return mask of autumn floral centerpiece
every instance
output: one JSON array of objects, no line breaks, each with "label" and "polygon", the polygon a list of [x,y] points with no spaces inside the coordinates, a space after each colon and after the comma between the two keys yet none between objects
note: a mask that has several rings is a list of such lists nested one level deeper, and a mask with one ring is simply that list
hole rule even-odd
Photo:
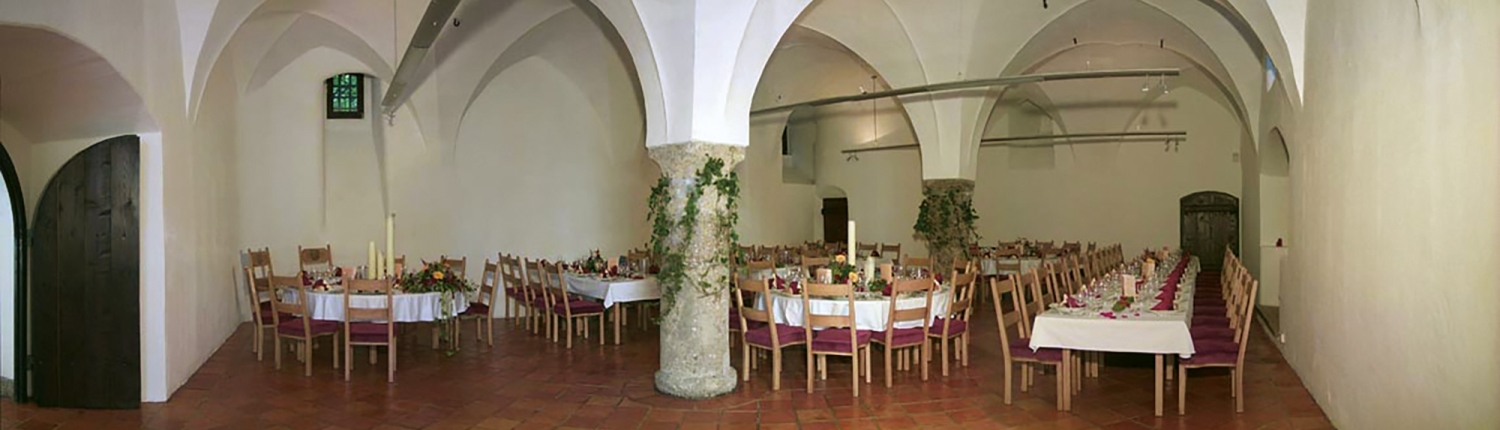
[{"label": "autumn floral centerpiece", "polygon": [[397,284],[404,293],[440,293],[439,300],[438,326],[441,330],[441,338],[447,341],[449,347],[445,354],[451,356],[456,353],[456,347],[450,336],[448,329],[451,320],[456,314],[456,305],[475,290],[472,284],[460,274],[455,274],[448,265],[438,262],[425,262],[422,270],[401,275],[397,279]]}]

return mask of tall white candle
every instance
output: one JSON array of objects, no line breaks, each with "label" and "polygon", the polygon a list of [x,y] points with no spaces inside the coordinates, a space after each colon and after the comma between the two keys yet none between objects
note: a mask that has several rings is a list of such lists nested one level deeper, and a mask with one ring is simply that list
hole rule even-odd
[{"label": "tall white candle", "polygon": [[847,258],[851,265],[854,264],[854,260],[857,256],[856,225],[855,221],[851,220],[848,223],[848,231]]},{"label": "tall white candle", "polygon": [[373,277],[377,264],[378,258],[376,245],[374,241],[370,241],[368,248],[368,256],[366,269],[366,276]]},{"label": "tall white candle", "polygon": [[377,256],[376,263],[372,268],[374,275],[370,278],[374,279],[378,279],[386,275],[385,268],[385,260],[384,256]]},{"label": "tall white candle", "polygon": [[390,271],[394,270],[394,218],[395,214],[393,213],[388,216],[386,226],[386,252],[384,265],[385,271],[379,272],[385,275],[390,275]]}]

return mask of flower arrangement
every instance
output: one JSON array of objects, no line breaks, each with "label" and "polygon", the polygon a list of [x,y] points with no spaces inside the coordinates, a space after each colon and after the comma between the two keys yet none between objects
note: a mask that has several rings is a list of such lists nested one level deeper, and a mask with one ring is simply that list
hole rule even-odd
[{"label": "flower arrangement", "polygon": [[1122,312],[1130,307],[1134,303],[1134,298],[1128,297],[1121,297],[1113,304],[1112,308],[1113,312],[1117,313]]},{"label": "flower arrangement", "polygon": [[403,292],[412,293],[427,293],[436,292],[447,293],[462,292],[467,293],[474,290],[473,285],[461,276],[454,274],[448,266],[440,262],[424,262],[423,270],[402,275],[397,279],[397,283]]},{"label": "flower arrangement", "polygon": [[845,255],[840,254],[835,256],[832,262],[828,265],[828,269],[832,272],[834,283],[858,283],[859,277],[859,272],[852,263],[847,260]]}]

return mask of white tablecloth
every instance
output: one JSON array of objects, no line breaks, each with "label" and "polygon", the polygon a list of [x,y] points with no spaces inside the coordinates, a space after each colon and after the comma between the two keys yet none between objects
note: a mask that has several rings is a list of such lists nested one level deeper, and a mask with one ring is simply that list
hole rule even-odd
[{"label": "white tablecloth", "polygon": [[[397,322],[421,322],[436,321],[441,314],[440,293],[428,293],[410,294],[400,293],[394,295],[393,313]],[[344,321],[344,294],[340,292],[314,292],[309,292],[308,310],[314,320]],[[360,295],[356,294],[351,297],[351,308],[385,308],[386,295]],[[463,294],[455,294],[448,317],[453,317],[465,311],[469,302]],[[283,290],[283,301],[294,303],[298,301],[298,290]]]},{"label": "white tablecloth", "polygon": [[1193,315],[1192,308],[1197,264],[1195,256],[1181,279],[1176,300],[1176,308],[1172,311],[1143,311],[1138,317],[1132,313],[1127,318],[1111,319],[1103,317],[1093,312],[1071,315],[1060,309],[1050,309],[1035,318],[1030,345],[1031,349],[1048,348],[1095,351],[1157,354],[1177,354],[1186,359],[1195,353],[1190,330]]},{"label": "white tablecloth", "polygon": [[[881,300],[855,300],[855,316],[857,328],[861,330],[884,331],[890,315],[890,298],[882,296]],[[777,291],[771,293],[772,318],[778,323],[801,327],[804,322],[803,302],[800,296]],[[809,301],[815,313],[822,315],[848,315],[848,300],[813,299]],[[945,287],[933,293],[931,315],[933,320],[947,312],[951,288]],[[920,308],[925,300],[923,296],[898,299],[897,303],[898,309]],[[896,323],[896,328],[909,328],[922,326],[918,321],[904,321]],[[758,300],[757,307],[761,306]]]},{"label": "white tablecloth", "polygon": [[612,307],[615,303],[656,300],[661,299],[661,291],[655,278],[649,276],[644,279],[619,278],[611,280],[605,280],[594,277],[567,273],[564,277],[569,293],[583,296],[603,301],[605,308]]}]

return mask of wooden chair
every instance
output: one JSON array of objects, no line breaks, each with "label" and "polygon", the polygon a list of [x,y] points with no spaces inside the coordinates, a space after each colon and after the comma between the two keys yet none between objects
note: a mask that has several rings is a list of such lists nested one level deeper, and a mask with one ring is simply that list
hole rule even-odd
[{"label": "wooden chair", "polygon": [[933,270],[931,258],[913,257],[906,257],[899,260],[901,264],[900,265],[904,267],[914,267],[926,269],[930,272]]},{"label": "wooden chair", "polygon": [[462,278],[467,279],[466,271],[467,263],[467,257],[457,258],[459,259],[453,259],[446,256],[440,257],[440,262],[446,266],[447,266],[450,271]]},{"label": "wooden chair", "polygon": [[881,244],[875,243],[858,243],[856,249],[855,255],[861,259],[872,256],[879,253],[878,249]]},{"label": "wooden chair", "polygon": [[1015,309],[1022,317],[1023,333],[1030,333],[1033,320],[1043,309],[1046,298],[1043,294],[1044,289],[1041,285],[1041,280],[1039,268],[1033,268],[1033,270],[1024,273],[1020,276],[1017,284],[1018,292],[1014,297],[1016,298]]},{"label": "wooden chair", "polygon": [[973,305],[974,294],[977,287],[977,276],[971,273],[954,275],[952,279],[952,290],[947,311],[938,317],[927,333],[929,339],[941,344],[943,376],[948,376],[949,364],[952,360],[949,354],[949,343],[952,342],[963,368],[968,366],[969,347],[969,332],[967,328]]},{"label": "wooden chair", "polygon": [[[339,325],[336,321],[312,320],[306,304],[309,298],[308,291],[303,285],[299,276],[272,276],[268,279],[274,311],[272,315],[275,321],[276,333],[274,345],[276,370],[281,370],[281,342],[284,337],[300,343],[298,353],[305,365],[305,376],[311,376],[311,347],[314,339],[327,336],[331,341],[333,349],[333,368],[339,368],[338,340],[337,336]],[[284,289],[297,291],[297,302],[293,303],[284,301],[282,295]],[[282,314],[293,317],[283,321]]]},{"label": "wooden chair", "polygon": [[[252,249],[246,251],[248,258],[248,266],[244,267],[244,273],[254,326],[252,351],[257,355],[257,361],[263,361],[264,332],[269,329],[274,329],[276,318],[273,303],[273,298],[267,296],[271,295],[270,277],[275,275],[269,250],[266,248],[258,251]],[[285,318],[290,319],[289,314]]]},{"label": "wooden chair", "polygon": [[406,273],[406,256],[404,255],[393,257],[393,266],[392,272],[398,274],[398,275]]},{"label": "wooden chair", "polygon": [[[1178,361],[1178,401],[1179,415],[1185,414],[1185,402],[1187,382],[1187,369],[1194,368],[1226,367],[1231,369],[1231,395],[1235,400],[1235,408],[1237,413],[1242,413],[1244,409],[1244,360],[1249,334],[1253,327],[1248,323],[1251,319],[1254,305],[1243,306],[1243,319],[1246,323],[1242,324],[1236,329],[1235,338],[1238,347],[1232,352],[1219,351],[1211,352],[1200,352],[1189,358]],[[1253,280],[1249,282],[1248,297],[1254,297],[1258,289],[1258,282]]]},{"label": "wooden chair", "polygon": [[[370,346],[370,360],[372,365],[376,364],[376,347],[385,346],[387,350],[387,382],[394,382],[397,355],[395,317],[393,310],[394,297],[391,281],[387,279],[372,280],[348,278],[344,282],[344,380],[349,381],[353,364],[354,346]],[[354,292],[385,294],[385,306],[380,308],[352,307]]]},{"label": "wooden chair", "polygon": [[[598,319],[600,345],[604,345],[606,336],[605,327],[605,307],[597,302],[569,297],[565,283],[562,264],[542,262],[545,272],[546,285],[545,290],[548,297],[552,318],[560,318],[560,321],[551,321],[552,332],[551,332],[553,343],[557,342],[560,335],[559,328],[564,328],[566,348],[571,349],[573,344],[572,339],[575,327],[575,320],[593,317]],[[583,338],[587,339],[589,335],[588,325],[582,325]]]},{"label": "wooden chair", "polygon": [[[881,345],[885,353],[885,384],[888,388],[892,386],[893,379],[892,368],[896,358],[893,353],[899,350],[914,350],[917,354],[915,361],[920,362],[922,381],[928,380],[929,369],[930,345],[926,338],[929,330],[938,328],[931,324],[931,316],[934,282],[930,279],[899,280],[886,288],[891,289],[888,320],[885,329],[872,334],[873,342]],[[903,309],[898,309],[898,302],[902,296],[917,292],[922,293],[924,297],[923,306]],[[900,370],[910,370],[911,361],[907,351],[900,351]],[[896,324],[907,321],[920,321],[920,327],[896,328]],[[866,365],[871,365],[867,358]]]},{"label": "wooden chair", "polygon": [[518,257],[502,254],[499,256],[500,262],[500,275],[506,298],[506,317],[512,319],[513,327],[524,323],[524,319],[518,315],[530,308],[526,300],[524,271]]},{"label": "wooden chair", "polygon": [[1075,254],[1082,250],[1080,242],[1068,242],[1064,241],[1062,247],[1063,251],[1068,254]]},{"label": "wooden chair", "polygon": [[550,338],[551,307],[547,302],[544,279],[547,278],[546,270],[542,267],[543,261],[526,259],[524,267],[525,276],[524,291],[524,303],[529,308],[527,326],[533,334],[540,334],[545,327]]},{"label": "wooden chair", "polygon": [[298,247],[299,265],[299,270],[304,272],[311,271],[332,271],[334,268],[331,250],[331,244],[318,248],[308,248]]},{"label": "wooden chair", "polygon": [[803,256],[801,260],[801,265],[808,274],[812,274],[815,269],[827,267],[830,263],[830,259],[827,257],[811,257]]},{"label": "wooden chair", "polygon": [[493,346],[493,324],[494,320],[492,312],[496,298],[499,294],[500,274],[500,266],[486,259],[480,282],[477,287],[476,296],[472,298],[466,310],[458,316],[459,323],[455,325],[456,332],[454,338],[459,340],[461,333],[462,320],[474,320],[476,328],[476,341],[485,342],[488,338],[487,345]]},{"label": "wooden chair", "polygon": [[[731,347],[733,347],[736,339],[742,338],[746,328],[746,322],[738,313],[741,307],[737,304],[732,304],[728,322],[731,339]],[[757,279],[756,275],[763,271],[776,269],[772,261],[760,260],[748,262],[744,266],[744,273],[739,273],[734,280],[739,283],[742,279]],[[756,328],[756,324],[750,324],[750,328]]]},{"label": "wooden chair", "polygon": [[[779,390],[780,386],[782,366],[782,351],[785,347],[807,344],[807,332],[802,328],[783,324],[775,323],[766,309],[771,309],[771,299],[767,281],[741,276],[736,278],[734,297],[737,311],[735,315],[739,319],[738,324],[742,327],[752,327],[743,332],[741,345],[742,357],[742,380],[749,381],[749,372],[756,362],[751,353],[752,349],[768,351],[772,355],[773,377],[773,390]],[[763,309],[758,308],[749,300],[760,299]]]},{"label": "wooden chair", "polygon": [[[871,373],[868,364],[870,360],[870,348],[873,332],[866,330],[858,330],[856,323],[854,287],[848,284],[832,284],[804,283],[802,293],[804,316],[804,335],[812,341],[807,351],[807,389],[809,393],[813,392],[813,374],[814,359],[816,355],[821,379],[827,379],[827,356],[849,356],[852,362],[853,396],[858,398],[859,392],[861,361],[863,361],[864,376],[868,384],[871,378]],[[846,300],[848,305],[848,313],[844,315],[829,315],[813,313],[811,305],[811,297],[837,298]],[[814,327],[820,329],[814,333]]]},{"label": "wooden chair", "polygon": [[902,255],[902,246],[898,243],[886,243],[881,245],[880,253],[881,257],[891,259],[891,261],[901,261]]},{"label": "wooden chair", "polygon": [[[1034,365],[1052,366],[1056,368],[1057,382],[1056,393],[1058,410],[1064,410],[1064,388],[1067,383],[1062,368],[1063,359],[1061,350],[1046,348],[1035,351],[1031,350],[1029,344],[1030,332],[1026,323],[1026,316],[1021,312],[1024,289],[1013,278],[1003,280],[991,279],[991,293],[993,301],[998,305],[994,306],[999,333],[1004,370],[1004,402],[1008,405],[1012,403],[1013,368],[1016,363],[1022,364],[1021,387],[1023,392],[1028,390],[1033,378],[1032,371]],[[1018,304],[1011,311],[1005,311],[1002,304],[1004,294],[1011,294],[1012,303]],[[1017,337],[1012,341],[1010,337],[1014,326]]]}]

